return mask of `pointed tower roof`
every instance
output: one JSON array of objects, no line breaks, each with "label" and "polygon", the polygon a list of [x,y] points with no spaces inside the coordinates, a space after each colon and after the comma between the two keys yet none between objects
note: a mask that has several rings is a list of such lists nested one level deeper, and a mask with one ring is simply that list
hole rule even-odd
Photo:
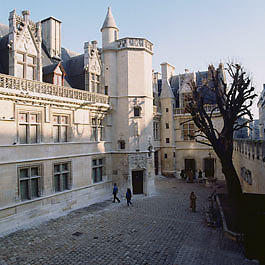
[{"label": "pointed tower roof", "polygon": [[114,18],[112,14],[111,9],[109,6],[108,9],[107,14],[105,20],[101,29],[101,31],[106,28],[114,28],[118,29],[115,22]]},{"label": "pointed tower roof", "polygon": [[170,86],[169,81],[166,79],[162,79],[162,89],[161,93],[160,98],[175,98],[171,87]]}]

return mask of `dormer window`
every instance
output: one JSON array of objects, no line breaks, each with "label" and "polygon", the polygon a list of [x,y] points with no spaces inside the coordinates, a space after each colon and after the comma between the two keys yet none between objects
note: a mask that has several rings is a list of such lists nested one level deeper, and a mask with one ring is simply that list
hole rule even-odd
[{"label": "dormer window", "polygon": [[135,106],[134,109],[134,117],[140,117],[141,115],[141,107],[137,106]]},{"label": "dormer window", "polygon": [[59,64],[54,64],[43,67],[43,81],[49,83],[60,86],[63,86],[64,84],[64,76],[66,75],[63,67],[60,62]]}]

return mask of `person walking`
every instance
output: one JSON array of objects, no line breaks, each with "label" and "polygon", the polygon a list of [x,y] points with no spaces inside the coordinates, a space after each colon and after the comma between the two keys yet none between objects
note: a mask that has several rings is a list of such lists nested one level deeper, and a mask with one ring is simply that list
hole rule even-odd
[{"label": "person walking", "polygon": [[127,206],[129,206],[131,204],[132,205],[131,199],[132,195],[130,188],[128,188],[126,194]]},{"label": "person walking", "polygon": [[190,195],[190,207],[192,210],[192,212],[196,212],[196,200],[197,198],[194,192],[192,191]]},{"label": "person walking", "polygon": [[113,200],[113,202],[114,204],[117,199],[118,203],[120,203],[120,199],[117,197],[118,189],[117,185],[118,184],[114,183],[113,192],[113,197],[114,195]]}]

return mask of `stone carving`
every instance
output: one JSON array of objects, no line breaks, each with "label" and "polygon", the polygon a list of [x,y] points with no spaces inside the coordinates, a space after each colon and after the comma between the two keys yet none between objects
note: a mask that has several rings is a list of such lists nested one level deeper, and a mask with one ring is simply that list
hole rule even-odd
[{"label": "stone carving", "polygon": [[[36,98],[40,97],[40,94],[44,94],[54,96],[67,98],[71,100],[73,99],[85,101],[82,106],[89,104],[96,103],[101,103],[108,104],[108,96],[101,94],[78,90],[72,88],[64,87],[32,80],[27,80],[7,75],[0,74],[0,91],[1,93],[1,88],[6,89],[11,89],[10,93],[14,93],[20,96],[22,91],[28,94],[29,96]],[[33,92],[32,95],[29,95],[29,92]],[[34,94],[35,93],[41,93],[38,95]],[[53,98],[53,99],[54,102],[57,99]]]},{"label": "stone carving", "polygon": [[245,182],[246,181],[249,185],[252,185],[252,176],[251,171],[247,169],[244,167],[242,167],[241,170],[241,176]]},{"label": "stone carving", "polygon": [[146,169],[147,165],[147,158],[145,153],[141,153],[137,154],[133,154],[129,155],[129,164],[132,170],[133,169]]}]

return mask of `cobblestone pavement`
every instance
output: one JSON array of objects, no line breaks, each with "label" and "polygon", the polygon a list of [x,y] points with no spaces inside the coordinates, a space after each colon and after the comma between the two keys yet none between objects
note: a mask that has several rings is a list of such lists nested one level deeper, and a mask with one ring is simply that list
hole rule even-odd
[{"label": "cobblestone pavement", "polygon": [[[208,228],[205,223],[203,209],[212,190],[201,184],[187,184],[175,179],[168,179],[160,177],[156,181],[157,192],[151,197],[134,196],[132,200],[133,206],[127,207],[125,200],[120,203],[113,204],[110,200],[77,210],[65,216],[41,224],[32,228],[18,231],[5,237],[0,238],[0,265],[43,264],[61,265],[71,264],[75,265],[82,264],[100,264],[117,265],[121,264],[128,265],[139,264],[152,265],[156,264],[167,265],[196,265],[237,265],[258,264],[244,258],[242,247],[235,242],[224,237],[221,229]],[[198,209],[197,213],[192,213],[189,208],[189,194],[193,189],[197,195]]]}]

